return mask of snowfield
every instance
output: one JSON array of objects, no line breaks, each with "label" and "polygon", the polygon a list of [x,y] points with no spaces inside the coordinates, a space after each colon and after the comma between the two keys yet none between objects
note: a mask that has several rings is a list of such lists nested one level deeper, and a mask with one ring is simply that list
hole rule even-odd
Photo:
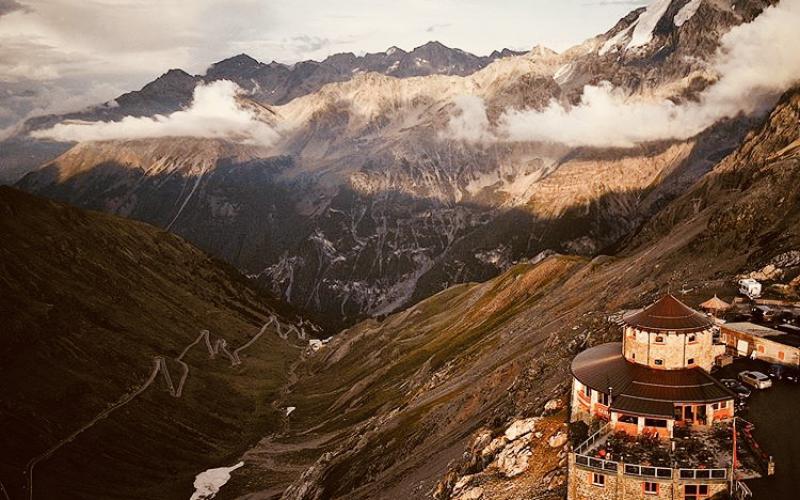
[{"label": "snowfield", "polygon": [[221,487],[225,485],[231,478],[231,472],[243,466],[245,462],[239,461],[235,466],[209,469],[197,475],[194,482],[195,491],[190,498],[190,500],[206,500],[214,498],[219,491]]}]

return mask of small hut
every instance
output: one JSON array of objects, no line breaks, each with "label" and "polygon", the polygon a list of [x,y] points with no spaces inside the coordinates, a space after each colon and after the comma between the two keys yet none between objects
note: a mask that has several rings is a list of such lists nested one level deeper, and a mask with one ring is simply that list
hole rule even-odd
[{"label": "small hut", "polygon": [[731,308],[731,304],[728,303],[718,298],[715,293],[714,297],[700,304],[700,308],[716,316],[720,313],[725,311]]}]

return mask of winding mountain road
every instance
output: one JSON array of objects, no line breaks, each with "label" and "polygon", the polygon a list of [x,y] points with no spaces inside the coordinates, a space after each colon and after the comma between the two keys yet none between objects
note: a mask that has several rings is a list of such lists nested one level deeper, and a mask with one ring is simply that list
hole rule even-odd
[{"label": "winding mountain road", "polygon": [[[221,338],[212,343],[209,330],[202,330],[196,339],[185,347],[175,361],[179,363],[183,369],[177,388],[173,384],[165,358],[159,355],[152,358],[153,366],[148,378],[134,391],[121,397],[118,401],[100,413],[91,420],[69,435],[56,443],[41,454],[33,458],[27,463],[24,473],[27,479],[28,499],[33,500],[34,495],[33,480],[35,467],[40,463],[49,458],[61,448],[74,440],[81,434],[86,431],[118,409],[123,407],[132,401],[150,387],[156,379],[160,372],[164,378],[168,389],[173,397],[180,398],[191,368],[183,359],[192,348],[202,341],[205,343],[210,359],[214,359],[221,351],[231,362],[231,366],[236,366],[242,363],[239,354],[254,344],[265,332],[271,324],[276,324],[276,331],[282,339],[288,339],[288,333],[294,330],[300,339],[305,338],[305,334],[292,325],[284,326],[275,315],[270,315],[268,320],[254,337],[231,353],[228,349],[226,340]],[[4,495],[6,500],[10,500],[4,486],[0,482],[0,490]],[[286,328],[283,332],[281,327]]]}]

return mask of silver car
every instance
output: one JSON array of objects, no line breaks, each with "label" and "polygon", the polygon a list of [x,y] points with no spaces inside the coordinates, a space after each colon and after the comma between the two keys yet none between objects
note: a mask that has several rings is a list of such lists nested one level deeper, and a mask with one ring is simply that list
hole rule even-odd
[{"label": "silver car", "polygon": [[746,384],[751,386],[757,389],[764,389],[768,388],[772,386],[772,380],[768,376],[763,373],[756,371],[744,371],[739,374],[740,380]]}]

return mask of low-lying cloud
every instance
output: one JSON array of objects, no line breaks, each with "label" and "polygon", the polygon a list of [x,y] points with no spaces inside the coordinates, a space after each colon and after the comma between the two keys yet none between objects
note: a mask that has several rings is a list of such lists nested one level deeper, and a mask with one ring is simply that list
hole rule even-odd
[{"label": "low-lying cloud", "polygon": [[105,122],[68,121],[60,123],[49,129],[31,132],[32,137],[75,142],[123,139],[136,139],[172,137],[218,138],[246,144],[269,146],[277,140],[279,135],[270,125],[259,118],[254,111],[243,106],[236,98],[243,90],[232,81],[221,80],[199,85],[194,89],[193,100],[190,106],[184,110],[174,112],[168,115],[156,115],[152,117],[138,117],[128,116],[119,121]]},{"label": "low-lying cloud", "polygon": [[800,24],[800,0],[783,0],[778,5],[768,8],[754,21],[734,28],[722,37],[721,46],[711,66],[719,78],[702,93],[698,101],[678,104],[666,99],[658,100],[631,97],[607,84],[585,87],[582,100],[578,105],[567,107],[554,100],[542,111],[510,109],[502,113],[495,128],[491,130],[486,126],[481,131],[462,122],[469,117],[477,117],[475,124],[486,123],[486,111],[482,101],[461,99],[456,104],[462,112],[451,119],[449,129],[450,137],[470,141],[485,141],[489,137],[501,141],[533,141],[556,142],[572,146],[627,147],[643,142],[666,139],[686,139],[699,133],[721,119],[764,111],[778,96],[800,80],[800,59],[797,55],[797,28]]}]

